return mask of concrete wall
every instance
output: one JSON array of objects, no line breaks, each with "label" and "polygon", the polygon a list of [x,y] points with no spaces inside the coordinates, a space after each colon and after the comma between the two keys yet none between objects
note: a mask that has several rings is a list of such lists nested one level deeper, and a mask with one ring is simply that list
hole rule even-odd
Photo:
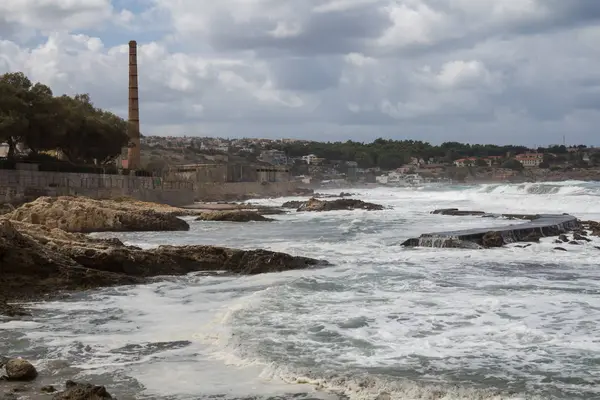
[{"label": "concrete wall", "polygon": [[209,183],[196,185],[196,199],[200,201],[210,201],[233,200],[246,196],[275,197],[288,195],[292,193],[302,185],[298,182],[266,182],[262,183],[256,182],[230,182],[226,183]]},{"label": "concrete wall", "polygon": [[195,194],[193,184],[188,182],[167,181],[160,178],[110,175],[30,171],[24,170],[0,170],[0,202],[17,203],[25,201],[30,201],[40,196],[80,195],[98,199],[111,198],[122,196],[129,196],[140,200],[175,205],[187,205],[193,203]]}]

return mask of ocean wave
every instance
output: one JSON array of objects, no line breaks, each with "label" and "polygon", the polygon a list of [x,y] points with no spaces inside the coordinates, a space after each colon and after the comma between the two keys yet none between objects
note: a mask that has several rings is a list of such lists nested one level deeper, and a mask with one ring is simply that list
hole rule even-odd
[{"label": "ocean wave", "polygon": [[326,373],[321,375],[308,369],[294,370],[273,364],[264,369],[261,378],[266,379],[277,379],[290,384],[307,384],[313,386],[315,390],[327,392],[352,400],[371,400],[375,399],[388,400],[437,400],[441,399],[448,400],[520,400],[524,399],[535,400],[542,400],[544,397],[499,390],[478,388],[457,384],[438,383],[434,381],[429,382],[391,377],[375,376],[359,372],[339,374],[335,373]]}]

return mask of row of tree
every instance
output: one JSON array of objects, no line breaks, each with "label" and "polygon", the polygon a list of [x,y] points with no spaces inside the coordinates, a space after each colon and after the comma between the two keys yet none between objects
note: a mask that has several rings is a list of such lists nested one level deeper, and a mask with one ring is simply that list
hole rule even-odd
[{"label": "row of tree", "polygon": [[[312,154],[329,160],[356,161],[360,167],[365,168],[379,167],[386,170],[398,168],[407,163],[414,157],[426,160],[434,159],[440,162],[450,163],[460,158],[477,157],[502,156],[522,154],[532,150],[524,146],[508,145],[504,146],[473,144],[454,142],[446,142],[439,145],[433,145],[427,142],[411,140],[388,140],[379,138],[371,143],[365,143],[352,141],[340,142],[308,142],[274,143],[272,147],[286,152],[289,157],[298,157],[308,154]],[[546,148],[538,148],[537,151],[549,154],[551,153],[560,155],[561,160],[569,158],[568,148],[564,146],[553,146]]]},{"label": "row of tree", "polygon": [[9,147],[8,158],[12,159],[16,156],[18,144],[24,146],[32,156],[48,150],[59,151],[72,163],[104,164],[114,159],[128,142],[126,121],[112,113],[95,107],[88,94],[54,96],[50,88],[42,83],[33,83],[23,72],[0,74],[0,143],[7,143]]}]

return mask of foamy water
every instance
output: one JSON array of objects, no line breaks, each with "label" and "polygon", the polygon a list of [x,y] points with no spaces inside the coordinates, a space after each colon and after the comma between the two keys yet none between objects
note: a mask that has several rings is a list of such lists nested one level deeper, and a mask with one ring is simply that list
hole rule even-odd
[{"label": "foamy water", "polygon": [[[449,249],[406,249],[399,246],[406,238],[433,231],[510,224],[514,221],[432,215],[431,209],[454,207],[492,212],[571,213],[582,218],[600,220],[600,185],[580,182],[550,184],[489,185],[412,189],[376,189],[358,192],[358,198],[390,206],[393,210],[316,213],[295,213],[273,216],[277,222],[244,224],[192,221],[190,232],[116,234],[130,244],[149,247],[165,244],[215,244],[241,248],[262,248],[330,260],[335,266],[323,269],[241,277],[212,274],[199,274],[163,280],[144,286],[105,289],[77,295],[67,301],[37,304],[32,320],[0,323],[0,354],[14,354],[36,359],[42,372],[69,375],[106,384],[120,399],[139,398],[193,399],[218,396],[228,399],[253,397],[330,398],[372,399],[385,392],[398,399],[451,399],[600,398],[600,273],[597,267],[600,241],[555,252],[550,238],[527,248],[511,247],[484,251]],[[277,205],[289,199],[257,200],[261,204]]]}]

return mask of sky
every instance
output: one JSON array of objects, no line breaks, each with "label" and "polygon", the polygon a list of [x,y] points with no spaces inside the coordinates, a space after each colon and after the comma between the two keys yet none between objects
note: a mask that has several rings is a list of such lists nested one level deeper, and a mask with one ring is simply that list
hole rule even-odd
[{"label": "sky", "polygon": [[0,72],[24,71],[32,80],[48,84],[56,94],[89,93],[95,104],[127,119],[128,40],[138,41],[141,129],[143,134],[236,137],[291,138],[325,141],[371,141],[379,137],[437,142],[454,141],[477,143],[540,145],[563,143],[600,145],[600,0],[1,0],[0,5]]}]

